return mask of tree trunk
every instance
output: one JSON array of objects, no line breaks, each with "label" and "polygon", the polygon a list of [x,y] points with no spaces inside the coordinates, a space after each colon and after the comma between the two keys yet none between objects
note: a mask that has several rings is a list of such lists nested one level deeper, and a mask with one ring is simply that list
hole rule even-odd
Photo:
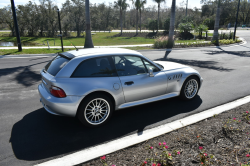
[{"label": "tree trunk", "polygon": [[138,33],[138,9],[136,9],[136,36]]},{"label": "tree trunk", "polygon": [[220,19],[220,0],[218,2],[216,17],[215,21],[214,30],[212,41],[215,41],[216,44],[218,44],[219,36],[218,32]]},{"label": "tree trunk", "polygon": [[84,48],[94,48],[94,47],[91,34],[91,28],[90,15],[89,4],[89,0],[85,0],[85,7],[86,23],[86,32],[85,43]]},{"label": "tree trunk", "polygon": [[124,10],[124,18],[123,27],[127,28],[126,27],[126,10]]},{"label": "tree trunk", "polygon": [[175,18],[175,12],[176,4],[176,0],[172,0],[171,14],[170,21],[169,35],[168,42],[168,47],[173,47],[174,45],[174,34]]},{"label": "tree trunk", "polygon": [[121,32],[121,36],[122,34],[123,26],[123,22],[122,9],[120,7],[120,20]]},{"label": "tree trunk", "polygon": [[141,31],[141,9],[139,10],[140,12],[140,33]]},{"label": "tree trunk", "polygon": [[160,10],[160,3],[158,3],[158,14],[157,27],[157,33],[159,29],[159,22]]}]

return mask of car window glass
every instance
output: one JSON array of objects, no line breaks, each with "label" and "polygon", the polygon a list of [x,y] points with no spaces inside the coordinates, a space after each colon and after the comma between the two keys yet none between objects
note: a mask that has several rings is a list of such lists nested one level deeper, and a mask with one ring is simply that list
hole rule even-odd
[{"label": "car window glass", "polygon": [[116,56],[114,57],[115,65],[116,69],[119,76],[123,76],[136,75],[143,74],[147,73],[147,71],[140,57],[134,56]]},{"label": "car window glass", "polygon": [[57,56],[53,59],[45,66],[44,70],[50,74],[54,76],[67,64],[70,60],[63,57],[59,55]]},{"label": "car window glass", "polygon": [[117,76],[115,69],[110,65],[110,61],[109,58],[105,57],[100,57],[102,58],[94,58],[83,61],[76,69],[72,76],[73,77],[108,77]]},{"label": "car window glass", "polygon": [[147,68],[152,68],[153,72],[157,72],[160,71],[157,67],[152,64],[144,59],[143,60]]}]

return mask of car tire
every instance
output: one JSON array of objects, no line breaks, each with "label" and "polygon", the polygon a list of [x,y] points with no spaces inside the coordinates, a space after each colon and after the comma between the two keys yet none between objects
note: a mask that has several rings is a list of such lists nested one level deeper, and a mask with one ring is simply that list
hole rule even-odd
[{"label": "car tire", "polygon": [[112,101],[107,95],[101,94],[94,94],[87,97],[87,98],[83,100],[79,108],[77,115],[78,119],[82,122],[82,124],[88,127],[98,127],[103,125],[111,118],[113,111],[113,105]]},{"label": "car tire", "polygon": [[180,98],[184,100],[192,100],[197,94],[199,90],[199,86],[200,86],[198,78],[195,76],[190,76],[192,77],[188,77],[183,84],[180,94]]}]

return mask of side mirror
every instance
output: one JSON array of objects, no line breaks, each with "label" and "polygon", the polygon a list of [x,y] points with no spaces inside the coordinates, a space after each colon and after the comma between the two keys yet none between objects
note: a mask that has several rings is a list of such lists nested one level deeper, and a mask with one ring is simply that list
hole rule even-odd
[{"label": "side mirror", "polygon": [[152,68],[148,68],[149,74],[150,77],[154,77],[153,70]]}]

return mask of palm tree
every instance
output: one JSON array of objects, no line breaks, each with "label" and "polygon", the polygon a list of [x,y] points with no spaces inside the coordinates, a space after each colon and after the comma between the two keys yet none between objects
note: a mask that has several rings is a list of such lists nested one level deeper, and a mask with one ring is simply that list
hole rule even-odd
[{"label": "palm tree", "polygon": [[172,37],[174,37],[174,33],[175,19],[175,12],[176,4],[176,0],[172,0],[171,14],[170,21],[169,36],[168,43],[169,47],[173,47],[174,42],[174,38]]},{"label": "palm tree", "polygon": [[188,0],[186,2],[186,18],[187,16],[187,10],[188,4]]},{"label": "palm tree", "polygon": [[119,0],[114,2],[115,6],[115,7],[120,9],[120,20],[121,32],[121,36],[122,34],[123,22],[123,18],[122,14],[123,16],[123,11],[126,10],[129,5],[126,3],[126,0]]},{"label": "palm tree", "polygon": [[138,9],[140,12],[140,32],[141,30],[141,10],[144,6],[146,4],[146,0],[132,0],[133,4],[135,5],[136,11],[136,34],[138,34]]},{"label": "palm tree", "polygon": [[220,10],[221,0],[218,1],[217,10],[216,17],[215,21],[214,30],[212,41],[215,41],[216,44],[218,44],[219,37],[218,39],[219,36],[218,31],[219,27],[220,15]]},{"label": "palm tree", "polygon": [[140,19],[140,33],[141,31],[141,9],[145,7],[143,6],[148,2],[145,0],[141,0],[140,3],[139,7]]},{"label": "palm tree", "polygon": [[165,2],[165,0],[152,0],[155,1],[157,4],[158,2],[158,16],[157,29],[157,33],[159,29],[159,24],[160,10],[160,4],[161,2]]},{"label": "palm tree", "polygon": [[94,47],[91,34],[91,28],[90,15],[89,4],[89,0],[85,0],[85,7],[86,23],[86,32],[85,43],[84,48],[94,48]]}]

